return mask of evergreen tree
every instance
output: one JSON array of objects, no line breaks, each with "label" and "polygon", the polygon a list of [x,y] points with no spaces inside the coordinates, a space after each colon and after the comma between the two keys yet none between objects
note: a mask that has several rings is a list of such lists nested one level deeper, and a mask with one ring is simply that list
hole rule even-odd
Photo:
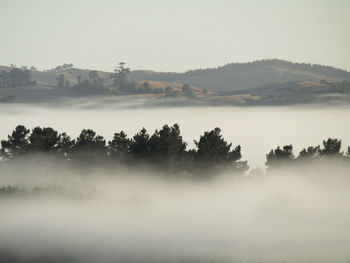
[{"label": "evergreen tree", "polygon": [[298,157],[296,158],[301,161],[305,161],[318,160],[320,156],[320,146],[314,146],[316,147],[311,146],[307,148],[305,148],[301,151],[300,152]]},{"label": "evergreen tree", "polygon": [[144,128],[142,128],[140,132],[135,135],[132,139],[130,145],[130,152],[134,158],[142,160],[146,160],[149,156],[148,157],[149,151],[149,143],[148,145],[149,139],[149,134],[148,134],[146,129]]},{"label": "evergreen tree", "polygon": [[278,146],[275,150],[271,150],[269,154],[266,155],[266,164],[270,169],[273,168],[280,168],[284,166],[290,165],[295,158],[294,157],[293,150],[293,146],[291,145],[287,145],[282,148],[282,149]]},{"label": "evergreen tree", "polygon": [[127,82],[127,76],[130,72],[130,69],[125,66],[127,64],[123,62],[120,62],[118,66],[115,68],[114,72],[111,76],[113,80],[113,85],[121,90],[124,88]]},{"label": "evergreen tree", "polygon": [[248,169],[248,166],[246,162],[239,161],[241,158],[241,148],[242,147],[238,146],[232,150],[231,149],[232,144],[228,144],[222,137],[220,128],[216,128],[210,132],[206,132],[200,137],[199,141],[195,141],[195,143],[197,150],[194,161],[194,172],[197,174],[204,174],[220,172],[222,168],[224,172],[228,170],[241,173]]},{"label": "evergreen tree", "polygon": [[8,135],[8,140],[2,140],[1,143],[1,148],[2,146],[1,152],[2,158],[8,159],[23,154],[27,152],[29,143],[29,136],[30,130],[25,127],[26,126],[20,125],[15,128],[11,135]]},{"label": "evergreen tree", "polygon": [[69,136],[65,133],[61,133],[59,137],[59,140],[57,145],[58,153],[62,154],[60,155],[62,156],[68,160],[69,160],[72,152],[72,150],[75,144],[75,140],[71,140],[70,136]]},{"label": "evergreen tree", "polygon": [[179,169],[182,163],[183,155],[186,148],[186,144],[183,140],[180,134],[180,129],[178,124],[174,124],[173,126],[164,125],[160,131],[156,130],[154,134],[150,138],[148,142],[149,148],[149,154],[152,162],[156,164],[160,164],[164,168],[170,171]]},{"label": "evergreen tree", "polygon": [[112,159],[115,159],[119,161],[126,161],[128,158],[129,153],[130,155],[130,148],[131,140],[127,138],[127,134],[123,131],[119,132],[121,133],[115,133],[113,138],[108,144],[109,153]]},{"label": "evergreen tree", "polygon": [[29,137],[29,141],[30,143],[29,147],[28,147],[30,151],[35,152],[46,152],[50,151],[57,150],[58,145],[60,140],[60,136],[59,136],[57,131],[49,127],[45,128],[35,127],[32,131]]},{"label": "evergreen tree", "polygon": [[341,140],[328,138],[326,141],[323,141],[323,149],[321,149],[320,154],[323,158],[327,158],[338,157],[343,154],[340,152],[341,148]]},{"label": "evergreen tree", "polygon": [[92,163],[102,160],[106,159],[107,155],[106,142],[102,136],[96,134],[93,130],[89,129],[83,129],[82,131],[76,140],[76,142],[72,149],[71,159],[81,160]]}]

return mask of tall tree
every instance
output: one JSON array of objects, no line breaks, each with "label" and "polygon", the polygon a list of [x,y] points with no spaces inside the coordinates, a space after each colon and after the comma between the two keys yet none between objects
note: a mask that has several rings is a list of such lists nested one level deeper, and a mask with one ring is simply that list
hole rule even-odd
[{"label": "tall tree", "polygon": [[341,148],[341,140],[329,138],[328,139],[323,141],[323,149],[321,149],[320,154],[321,156],[326,158],[333,157],[337,157],[343,154],[340,152]]},{"label": "tall tree", "polygon": [[247,170],[248,168],[247,162],[239,161],[242,157],[241,152],[241,148],[239,145],[232,150],[231,149],[232,144],[228,144],[222,137],[220,128],[216,128],[213,130],[205,133],[200,137],[199,141],[195,141],[195,143],[197,150],[194,162],[194,170],[196,174],[205,174],[212,173],[229,170],[234,172],[241,173]]},{"label": "tall tree", "polygon": [[39,152],[45,152],[57,150],[58,145],[60,140],[60,136],[59,136],[57,131],[49,127],[45,127],[43,128],[39,127],[35,127],[32,131],[29,137],[29,143],[30,141],[29,149],[30,151]]},{"label": "tall tree", "polygon": [[123,89],[127,82],[127,76],[130,72],[130,69],[124,65],[126,65],[126,63],[122,62],[120,62],[114,71],[114,74],[112,74],[113,84],[114,86],[120,89]]},{"label": "tall tree", "polygon": [[181,166],[187,144],[183,140],[182,136],[180,134],[180,129],[178,124],[174,124],[173,126],[164,125],[160,131],[156,130],[154,134],[150,138],[148,143],[149,147],[149,154],[152,162],[156,164],[161,164],[164,168],[170,170],[168,171],[178,170]]},{"label": "tall tree", "polygon": [[93,130],[89,129],[83,129],[79,136],[77,137],[76,142],[72,149],[71,158],[93,163],[97,161],[106,159],[107,151],[106,146],[106,142],[102,136],[96,134]]},{"label": "tall tree", "polygon": [[140,132],[135,135],[132,139],[130,145],[130,152],[134,158],[141,160],[146,160],[149,156],[149,146],[148,141],[149,143],[149,137],[150,137],[145,128],[142,128]]},{"label": "tall tree", "polygon": [[113,138],[108,144],[109,153],[112,158],[117,160],[120,161],[126,161],[130,152],[130,148],[131,140],[127,138],[127,134],[123,131],[115,133]]},{"label": "tall tree", "polygon": [[6,140],[2,140],[1,143],[1,148],[2,146],[1,153],[2,157],[6,159],[8,158],[12,158],[15,156],[26,153],[28,149],[29,141],[29,136],[30,130],[25,127],[26,126],[20,125],[14,129],[11,135],[8,135],[8,139]]},{"label": "tall tree", "polygon": [[72,150],[75,144],[75,140],[73,140],[65,133],[61,133],[59,136],[59,141],[57,145],[57,150],[65,159],[69,160],[71,156],[72,152]]}]

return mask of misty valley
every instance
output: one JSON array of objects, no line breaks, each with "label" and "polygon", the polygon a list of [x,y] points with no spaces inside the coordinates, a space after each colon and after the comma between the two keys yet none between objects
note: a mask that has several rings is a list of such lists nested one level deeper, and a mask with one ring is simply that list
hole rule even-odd
[{"label": "misty valley", "polygon": [[0,0],[0,263],[350,263],[350,0],[283,0],[194,0],[188,1],[140,0]]},{"label": "misty valley", "polygon": [[45,103],[0,103],[1,119],[0,206],[2,210],[0,224],[0,262],[239,262],[348,262],[350,206],[348,189],[350,185],[350,157],[348,147],[350,143],[348,119],[350,109],[345,106],[330,107],[310,106],[259,107],[245,108],[238,107],[146,106],[142,100],[117,101],[102,97],[72,99]]}]

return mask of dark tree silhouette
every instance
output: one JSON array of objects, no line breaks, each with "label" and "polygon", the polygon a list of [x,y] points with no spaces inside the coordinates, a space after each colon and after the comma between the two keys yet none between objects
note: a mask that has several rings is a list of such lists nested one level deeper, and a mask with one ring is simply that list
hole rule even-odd
[{"label": "dark tree silhouette", "polygon": [[130,151],[133,157],[137,159],[144,160],[148,158],[149,156],[149,143],[148,145],[149,137],[150,137],[145,128],[142,128],[141,131],[134,136],[131,141],[130,147]]},{"label": "dark tree silhouette", "polygon": [[194,172],[197,174],[205,174],[212,173],[216,171],[220,171],[221,169],[226,170],[228,169],[235,172],[240,173],[244,172],[248,167],[247,162],[238,161],[241,159],[241,148],[242,147],[238,146],[232,150],[231,149],[232,144],[228,144],[222,137],[220,128],[216,128],[210,132],[206,132],[200,137],[199,141],[195,141],[195,144],[198,149],[197,150],[194,161]]},{"label": "dark tree silhouette", "polygon": [[59,137],[59,141],[57,146],[58,152],[59,153],[65,158],[68,160],[69,160],[72,152],[72,148],[73,148],[75,144],[75,140],[73,140],[65,133],[61,133]]},{"label": "dark tree silhouette", "polygon": [[[150,136],[144,128],[130,140],[124,131],[116,132],[106,148],[106,142],[102,136],[96,134],[93,130],[83,129],[77,139],[73,140],[65,133],[60,134],[55,130],[49,127],[36,127],[31,131],[22,125],[16,127],[6,140],[1,141],[0,159],[1,163],[25,154],[38,153],[43,153],[47,156],[55,155],[61,161],[80,165],[80,161],[84,161],[84,167],[90,167],[90,165],[111,163],[115,161],[129,165],[134,165],[140,163],[149,165],[171,174],[183,174],[192,175],[196,178],[206,178],[221,172],[242,173],[248,169],[247,162],[239,160],[242,158],[240,145],[231,150],[232,145],[223,139],[219,128],[205,132],[195,144],[197,149],[186,150],[187,145],[182,138],[179,125],[175,124],[172,126],[164,125],[161,129],[156,131]],[[318,146],[311,146],[303,149],[297,158],[294,157],[292,145],[287,145],[282,148],[278,147],[266,155],[266,163],[268,169],[277,168],[298,168],[298,164],[317,164],[309,167],[313,169],[319,165],[319,168],[335,167],[329,164],[344,165],[350,158],[350,146],[346,154],[341,151],[341,140],[329,138],[323,142],[323,149]],[[301,168],[307,167],[302,165]]]},{"label": "dark tree silhouette", "polygon": [[13,157],[27,152],[29,143],[29,136],[30,130],[26,128],[22,125],[18,125],[15,129],[12,133],[12,134],[8,136],[8,140],[2,140],[1,143],[1,148],[2,146],[1,153],[2,157],[6,159],[8,158],[12,158]]},{"label": "dark tree silhouette", "polygon": [[148,142],[149,147],[149,155],[152,160],[151,161],[156,164],[160,164],[168,169],[172,170],[176,170],[180,167],[182,163],[183,155],[186,149],[186,144],[180,134],[180,129],[178,124],[174,124],[173,126],[164,125],[160,131],[156,130],[154,134],[150,138]]},{"label": "dark tree silhouette", "polygon": [[59,136],[57,131],[49,127],[45,128],[37,127],[35,127],[32,131],[29,137],[29,141],[30,143],[29,147],[28,147],[30,151],[37,152],[45,152],[50,151],[57,150],[58,145],[60,140],[60,136]]},{"label": "dark tree silhouette", "polygon": [[307,148],[305,148],[301,151],[300,152],[298,158],[297,156],[297,160],[304,161],[318,160],[320,156],[320,146],[311,146]]},{"label": "dark tree silhouette", "polygon": [[320,154],[321,156],[326,158],[333,157],[337,157],[343,154],[340,152],[341,148],[341,140],[328,138],[327,140],[323,141],[323,149],[321,149]]},{"label": "dark tree silhouette", "polygon": [[274,150],[271,150],[269,154],[266,155],[266,165],[267,165],[269,169],[274,168],[279,168],[283,166],[287,166],[291,164],[295,158],[294,157],[293,150],[293,146],[291,145],[285,145],[282,150],[279,146]]},{"label": "dark tree silhouette", "polygon": [[84,129],[80,134],[76,140],[76,142],[72,149],[71,158],[92,163],[102,160],[106,159],[107,153],[106,142],[102,136],[96,134],[93,130],[89,129]]},{"label": "dark tree silhouette", "polygon": [[115,133],[113,138],[108,144],[109,153],[111,157],[111,158],[115,159],[119,161],[126,161],[130,152],[130,148],[131,140],[127,138],[127,134],[123,131],[119,132],[121,133]]}]

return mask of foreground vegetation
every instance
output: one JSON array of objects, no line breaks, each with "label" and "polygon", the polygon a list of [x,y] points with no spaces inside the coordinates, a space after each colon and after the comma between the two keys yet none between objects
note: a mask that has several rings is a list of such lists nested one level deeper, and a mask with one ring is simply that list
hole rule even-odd
[{"label": "foreground vegetation", "polygon": [[[227,172],[235,174],[244,174],[249,168],[247,161],[242,161],[241,145],[234,147],[222,137],[220,128],[216,128],[201,135],[198,141],[195,141],[195,149],[187,149],[187,144],[182,138],[179,125],[175,124],[172,126],[164,125],[160,130],[156,130],[153,134],[149,134],[145,128],[130,138],[124,131],[116,132],[112,140],[107,142],[104,138],[91,129],[84,129],[77,138],[73,139],[65,133],[61,133],[49,127],[36,127],[31,130],[22,125],[16,127],[6,140],[2,140],[0,153],[1,163],[4,164],[21,158],[30,157],[42,154],[46,157],[53,157],[64,162],[81,167],[111,166],[115,168],[119,165],[128,166],[145,165],[170,174],[182,174],[195,177],[204,178],[222,172]],[[303,149],[298,156],[293,155],[293,145],[288,145],[271,150],[266,156],[266,164],[269,170],[281,168],[291,168],[297,164],[322,164],[331,162],[335,164],[342,163],[346,164],[350,163],[350,146],[345,154],[341,149],[341,140],[329,138],[323,142],[322,146],[311,146]]]}]

